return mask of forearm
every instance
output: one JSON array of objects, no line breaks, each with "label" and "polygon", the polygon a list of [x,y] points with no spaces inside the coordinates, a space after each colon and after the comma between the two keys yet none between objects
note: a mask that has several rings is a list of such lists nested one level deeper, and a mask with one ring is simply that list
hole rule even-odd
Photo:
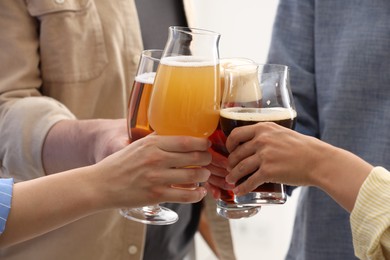
[{"label": "forearm", "polygon": [[315,167],[311,174],[311,178],[314,185],[320,188],[326,192],[338,203],[350,213],[353,208],[361,186],[373,168],[373,166],[357,156],[345,150],[331,146],[325,143],[321,143],[322,148],[318,146],[320,156],[319,156]]},{"label": "forearm", "polygon": [[5,231],[0,237],[0,246],[1,248],[33,238],[60,227],[103,208],[108,205],[102,205],[102,199],[96,188],[100,187],[91,182],[92,178],[87,177],[95,172],[87,168],[72,170],[74,171],[61,173],[15,184],[14,187],[11,210],[6,225]]},{"label": "forearm", "polygon": [[109,155],[125,147],[129,143],[126,126],[126,119],[120,119],[111,120],[107,119],[94,119],[92,120],[63,120],[54,125],[50,130],[45,140],[42,155],[42,159],[46,174],[49,174],[94,164],[100,161]]},{"label": "forearm", "polygon": [[46,174],[50,174],[88,165],[93,164],[93,156],[89,151],[90,145],[89,141],[93,135],[95,130],[92,121],[66,120],[62,120],[53,126],[48,133],[44,143],[42,154],[42,161]]}]

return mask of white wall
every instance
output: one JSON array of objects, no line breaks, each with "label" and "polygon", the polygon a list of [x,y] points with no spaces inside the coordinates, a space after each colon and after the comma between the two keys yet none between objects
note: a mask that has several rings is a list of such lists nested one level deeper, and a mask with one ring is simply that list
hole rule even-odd
[{"label": "white wall", "polygon": [[194,22],[195,21],[194,27],[212,30],[221,33],[220,48],[220,58],[227,57],[239,56],[251,58],[258,62],[263,62],[265,60],[269,45],[273,22],[276,9],[278,2],[277,0],[191,0],[195,10]]},{"label": "white wall", "polygon": [[[192,0],[195,11],[194,27],[212,30],[221,33],[220,48],[220,57],[245,57],[250,58],[258,62],[265,62],[269,46],[273,23],[278,0]],[[230,221],[233,234],[233,240],[238,260],[264,259],[283,260],[287,251],[290,240],[299,190],[297,190],[288,200],[286,204],[279,206],[273,206],[263,207],[259,214],[248,219]],[[197,259],[201,260],[212,260],[216,259],[198,234],[196,238]]]}]

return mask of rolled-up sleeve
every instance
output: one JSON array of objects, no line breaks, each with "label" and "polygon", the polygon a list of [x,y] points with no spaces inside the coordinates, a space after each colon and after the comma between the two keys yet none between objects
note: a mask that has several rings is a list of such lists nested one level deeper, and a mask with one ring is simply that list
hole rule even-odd
[{"label": "rolled-up sleeve", "polygon": [[390,177],[390,173],[385,169],[381,167],[375,167],[365,181],[360,190],[353,210],[350,217],[355,253],[360,259],[390,259]]},{"label": "rolled-up sleeve", "polygon": [[0,61],[0,116],[0,177],[13,177],[15,182],[21,181],[42,176],[44,173],[41,158],[43,143],[50,128],[58,121],[64,119],[73,119],[74,115],[64,106],[56,100],[47,97],[43,97],[41,93],[42,83],[40,68],[39,49],[39,38],[38,34],[39,24],[35,19],[27,15],[25,2],[20,0],[13,1],[0,1]]},{"label": "rolled-up sleeve", "polygon": [[4,232],[5,228],[6,222],[7,221],[11,206],[13,187],[13,180],[14,179],[11,178],[7,179],[0,179],[0,235]]}]

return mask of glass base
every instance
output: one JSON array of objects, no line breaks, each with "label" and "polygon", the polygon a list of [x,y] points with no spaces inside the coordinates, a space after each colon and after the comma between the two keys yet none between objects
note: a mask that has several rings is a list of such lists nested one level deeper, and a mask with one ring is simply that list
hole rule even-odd
[{"label": "glass base", "polygon": [[287,197],[286,193],[282,192],[251,192],[247,194],[242,196],[237,196],[234,198],[235,202],[236,202],[245,206],[252,206],[252,207],[264,205],[280,204],[284,204],[286,202],[287,198]]},{"label": "glass base", "polygon": [[146,224],[155,225],[167,225],[172,224],[178,221],[179,217],[178,217],[177,213],[165,207],[157,206],[149,206],[145,207],[137,208],[121,209],[119,211],[122,216],[128,219]]},{"label": "glass base", "polygon": [[217,206],[216,208],[217,214],[227,219],[236,219],[247,218],[251,217],[255,215],[259,212],[261,207],[257,206],[258,207],[245,206],[241,206],[234,203],[227,203],[222,200],[218,200],[217,202]]}]

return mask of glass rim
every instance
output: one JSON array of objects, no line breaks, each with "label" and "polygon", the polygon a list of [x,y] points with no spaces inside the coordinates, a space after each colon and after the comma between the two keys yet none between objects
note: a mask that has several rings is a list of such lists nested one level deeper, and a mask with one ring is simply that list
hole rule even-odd
[{"label": "glass rim", "polygon": [[278,68],[277,71],[288,71],[290,70],[289,66],[283,64],[269,63],[264,63],[252,62],[254,63],[240,64],[232,64],[226,67],[225,70],[228,71],[234,71],[234,68],[246,66],[254,66],[258,68],[262,68],[271,67]]},{"label": "glass rim", "polygon": [[[251,65],[257,64],[255,61],[249,58],[243,57],[226,57],[222,58],[219,58],[219,64],[223,66],[225,68],[227,68],[231,66],[244,65],[253,64]],[[225,66],[226,62],[228,64]],[[233,62],[237,62],[236,64]],[[232,63],[229,63],[230,62]],[[241,63],[238,63],[239,62]]]},{"label": "glass rim", "polygon": [[[159,62],[161,60],[164,50],[160,49],[145,49],[147,50],[143,50],[141,53],[142,56],[154,61],[158,61]],[[158,58],[153,55],[155,53],[159,53],[159,58]]]},{"label": "glass rim", "polygon": [[190,34],[199,34],[217,36],[221,36],[221,34],[217,32],[211,30],[194,27],[178,26],[169,26],[169,29]]}]

